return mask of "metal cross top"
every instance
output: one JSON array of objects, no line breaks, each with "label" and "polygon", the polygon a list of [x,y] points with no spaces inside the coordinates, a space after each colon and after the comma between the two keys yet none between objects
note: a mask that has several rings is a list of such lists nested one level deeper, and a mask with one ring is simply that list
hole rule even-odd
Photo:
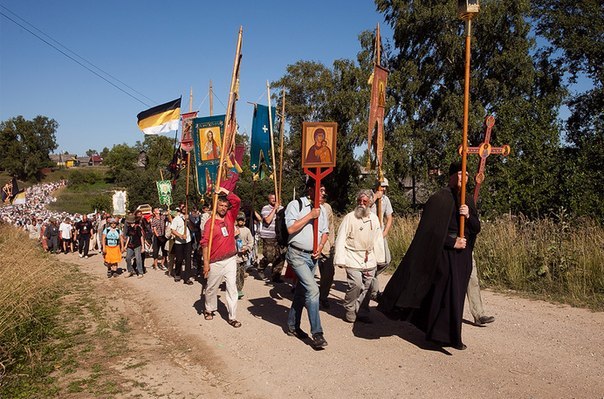
[{"label": "metal cross top", "polygon": [[[485,118],[485,128],[484,141],[477,147],[468,147],[467,152],[469,154],[478,154],[480,157],[480,161],[477,173],[475,179],[476,185],[474,191],[474,202],[477,204],[480,187],[485,178],[485,166],[487,157],[492,154],[501,155],[506,157],[510,154],[511,150],[509,145],[505,145],[500,147],[493,147],[490,143],[492,129],[495,123],[495,119],[491,114]],[[458,151],[461,155],[462,147],[460,146]]]}]

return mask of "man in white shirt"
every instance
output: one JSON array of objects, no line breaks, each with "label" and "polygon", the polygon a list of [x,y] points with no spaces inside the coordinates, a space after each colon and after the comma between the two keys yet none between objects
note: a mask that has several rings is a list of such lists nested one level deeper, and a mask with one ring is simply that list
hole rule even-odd
[{"label": "man in white shirt", "polygon": [[71,218],[65,218],[63,222],[60,223],[59,230],[62,244],[63,252],[67,253],[69,247],[71,252],[73,252],[73,248],[72,233],[73,227],[71,224]]},{"label": "man in white shirt", "polygon": [[184,280],[184,284],[192,285],[191,274],[191,235],[187,226],[180,208],[176,208],[176,215],[173,219],[170,227],[172,234],[175,238],[173,249],[176,258],[174,268],[174,281],[178,283],[181,279],[181,272],[183,260],[184,260],[185,268],[182,278]]},{"label": "man in white shirt", "polygon": [[[268,194],[268,204],[263,207],[261,211],[262,225],[260,232],[260,237],[262,241],[263,251],[263,257],[260,262],[260,270],[264,271],[265,277],[276,283],[282,282],[281,275],[284,263],[284,258],[281,247],[277,241],[275,231],[275,219],[276,213],[283,207],[277,203],[275,194]],[[271,269],[268,268],[271,264]]]},{"label": "man in white shirt", "polygon": [[345,321],[352,323],[358,321],[370,323],[371,321],[368,316],[369,310],[369,298],[367,294],[376,272],[378,264],[385,264],[384,240],[381,227],[377,216],[371,212],[370,207],[373,200],[373,192],[369,190],[361,190],[357,195],[357,206],[355,210],[349,213],[343,218],[339,228],[335,246],[334,265],[346,269],[348,288],[344,297]]}]

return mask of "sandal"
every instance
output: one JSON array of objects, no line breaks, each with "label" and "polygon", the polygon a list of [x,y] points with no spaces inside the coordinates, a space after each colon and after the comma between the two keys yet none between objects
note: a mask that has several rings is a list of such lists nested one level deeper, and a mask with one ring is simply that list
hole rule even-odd
[{"label": "sandal", "polygon": [[241,322],[240,322],[236,320],[229,320],[228,323],[229,324],[235,328],[238,328],[242,326]]},{"label": "sandal", "polygon": [[212,312],[204,312],[204,319],[207,320],[212,320],[214,316],[214,313]]}]

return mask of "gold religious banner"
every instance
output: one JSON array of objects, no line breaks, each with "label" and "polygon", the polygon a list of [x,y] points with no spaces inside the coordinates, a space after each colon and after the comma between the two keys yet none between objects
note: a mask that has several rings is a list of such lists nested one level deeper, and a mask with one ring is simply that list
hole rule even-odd
[{"label": "gold religious banner", "polygon": [[372,86],[370,108],[368,128],[368,145],[371,152],[372,142],[374,141],[377,165],[382,165],[382,158],[384,143],[384,123],[386,99],[386,88],[388,76],[388,70],[376,64],[372,76]]},{"label": "gold religious banner", "polygon": [[337,122],[303,122],[302,135],[302,168],[325,168],[334,167],[336,162],[336,146],[337,126]]}]

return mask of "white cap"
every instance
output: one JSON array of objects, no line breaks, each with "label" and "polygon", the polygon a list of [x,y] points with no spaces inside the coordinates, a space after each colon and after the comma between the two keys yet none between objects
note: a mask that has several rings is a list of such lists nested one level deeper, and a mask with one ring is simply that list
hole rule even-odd
[{"label": "white cap", "polygon": [[388,187],[389,185],[387,177],[386,179],[385,177],[381,183],[382,188],[383,187]]}]

